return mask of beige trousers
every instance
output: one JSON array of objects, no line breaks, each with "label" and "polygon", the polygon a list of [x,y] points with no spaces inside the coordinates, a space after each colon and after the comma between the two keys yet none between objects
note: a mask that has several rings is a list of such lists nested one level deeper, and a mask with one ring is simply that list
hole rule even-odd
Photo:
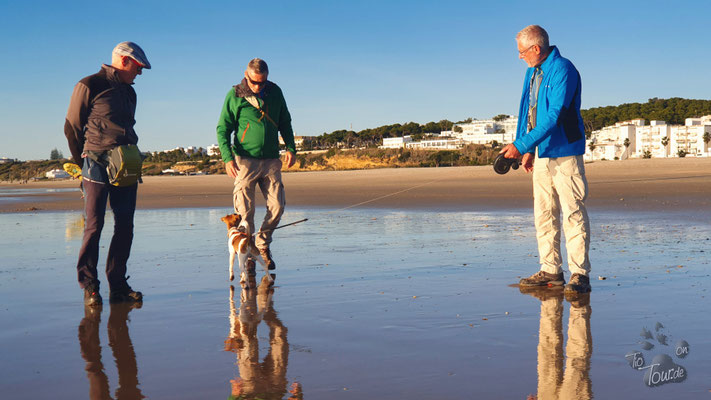
[{"label": "beige trousers", "polygon": [[273,230],[278,226],[285,207],[285,197],[281,174],[282,162],[278,159],[259,159],[244,157],[237,157],[236,162],[239,168],[234,184],[233,198],[235,212],[241,215],[250,233],[255,233],[254,217],[255,211],[255,187],[258,185],[266,201],[266,214],[260,229],[256,236],[255,243],[258,248],[267,248],[272,241]]},{"label": "beige trousers", "polygon": [[590,233],[589,220],[584,203],[587,196],[588,188],[582,156],[573,156],[553,158],[540,158],[536,155],[533,172],[534,214],[540,261],[542,271],[556,274],[562,272],[560,218],[562,213],[568,264],[571,274],[588,275],[590,270],[589,253]]}]

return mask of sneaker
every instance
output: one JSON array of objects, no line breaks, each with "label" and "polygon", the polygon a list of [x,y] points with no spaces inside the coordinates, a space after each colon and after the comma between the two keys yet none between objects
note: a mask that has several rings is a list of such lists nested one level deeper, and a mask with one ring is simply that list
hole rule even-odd
[{"label": "sneaker", "polygon": [[100,307],[102,304],[102,298],[99,293],[99,284],[88,284],[84,289],[84,305],[90,307]]},{"label": "sneaker", "polygon": [[268,270],[274,270],[276,267],[270,251],[268,247],[266,248],[259,249],[260,253],[260,254],[263,258],[267,266]]},{"label": "sneaker", "polygon": [[110,294],[110,303],[131,302],[142,302],[142,293],[134,290],[125,282],[120,289],[111,289]]},{"label": "sneaker", "polygon": [[542,271],[538,271],[538,272],[530,276],[531,277],[521,279],[519,283],[520,286],[546,286],[550,287],[555,286],[561,286],[565,284],[563,273],[553,274]]},{"label": "sneaker", "polygon": [[564,289],[565,293],[574,294],[582,294],[591,292],[591,288],[589,280],[589,277],[581,274],[574,273],[571,277],[570,282],[566,285]]}]

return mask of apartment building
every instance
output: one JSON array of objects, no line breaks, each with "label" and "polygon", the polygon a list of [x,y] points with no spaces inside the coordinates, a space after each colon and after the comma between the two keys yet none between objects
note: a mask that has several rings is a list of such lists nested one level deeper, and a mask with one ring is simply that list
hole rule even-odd
[{"label": "apartment building", "polygon": [[454,138],[459,139],[465,144],[491,144],[495,141],[500,144],[506,144],[511,143],[515,140],[518,120],[517,116],[509,116],[501,120],[474,120],[468,123],[454,124],[452,131],[443,131],[442,135],[450,136]]},{"label": "apartment building", "polygon": [[654,158],[677,157],[681,149],[689,156],[709,156],[708,144],[703,140],[706,133],[711,134],[711,115],[698,118],[687,118],[684,125],[669,125],[664,121],[652,120],[648,126],[643,119],[636,119],[628,121],[619,122],[614,125],[605,127],[592,133],[591,138],[587,140],[588,149],[585,155],[587,161],[606,159],[610,160],[619,159],[625,159],[630,157],[643,158],[646,154]]}]

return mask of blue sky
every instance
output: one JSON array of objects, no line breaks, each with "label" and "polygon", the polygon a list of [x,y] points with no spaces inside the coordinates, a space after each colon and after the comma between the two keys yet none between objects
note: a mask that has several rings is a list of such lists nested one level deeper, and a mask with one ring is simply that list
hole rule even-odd
[{"label": "blue sky", "polygon": [[0,67],[0,157],[27,159],[47,158],[54,147],[69,155],[62,129],[71,91],[78,80],[99,70],[101,63],[108,63],[113,46],[126,39],[141,44],[153,67],[137,78],[135,88],[138,94],[137,127],[142,151],[170,149],[179,146],[205,146],[216,143],[215,126],[227,90],[240,80],[248,60],[260,56],[270,64],[270,79],[283,88],[297,135],[318,135],[340,129],[360,130],[395,123],[489,118],[500,113],[516,114],[526,64],[517,58],[515,34],[525,26],[536,22],[546,28],[554,45],[577,66],[583,78],[583,108],[644,101],[652,97],[710,98],[711,89],[708,15],[711,7],[708,1],[597,1],[593,2],[525,1],[322,1],[206,1],[199,5],[193,1],[0,1],[0,40],[3,49]]}]

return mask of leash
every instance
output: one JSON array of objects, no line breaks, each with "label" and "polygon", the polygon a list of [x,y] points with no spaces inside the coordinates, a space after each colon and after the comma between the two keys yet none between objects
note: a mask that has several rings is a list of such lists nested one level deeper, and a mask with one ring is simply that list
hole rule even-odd
[{"label": "leash", "polygon": [[[338,209],[323,213],[325,215],[327,215],[339,212],[353,208],[370,203],[386,198],[394,196],[412,190],[425,186],[429,185],[440,180],[434,180],[416,185],[397,191],[384,195],[351,205]],[[307,218],[279,226],[270,230],[273,231],[285,227],[290,226],[304,222],[310,220]],[[270,231],[268,230],[263,231],[261,230],[257,232],[257,233]]]},{"label": "leash", "polygon": [[278,226],[278,227],[272,229],[274,230],[289,226],[293,225],[307,221],[308,221],[308,218],[306,218],[304,219],[290,223]]}]

